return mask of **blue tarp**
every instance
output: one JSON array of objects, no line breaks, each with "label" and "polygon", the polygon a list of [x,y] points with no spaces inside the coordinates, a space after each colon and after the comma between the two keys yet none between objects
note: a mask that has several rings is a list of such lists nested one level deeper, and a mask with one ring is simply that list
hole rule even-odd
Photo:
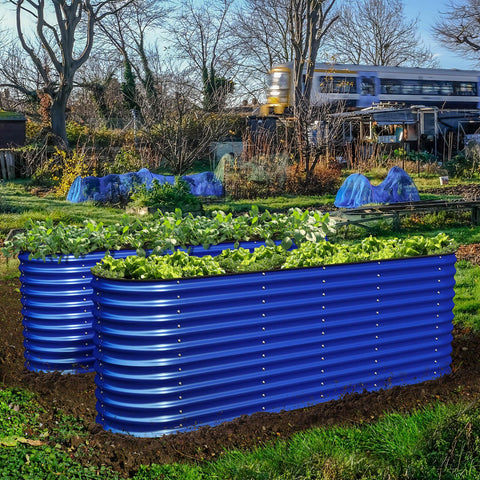
[{"label": "blue tarp", "polygon": [[[152,173],[145,168],[138,171],[124,174],[112,174],[102,177],[87,176],[83,178],[79,176],[74,181],[67,196],[67,200],[73,203],[78,203],[91,200],[91,201],[116,203],[128,201],[130,195],[136,185],[144,185],[148,188],[152,187],[153,180],[157,180],[161,184],[168,182],[174,184],[175,180],[175,176],[166,176]],[[184,176],[180,177],[189,184],[191,193],[198,196],[222,196],[224,191],[222,183],[216,178],[213,172],[202,172],[202,173]]]},{"label": "blue tarp", "polygon": [[356,208],[366,204],[377,203],[393,203],[415,201],[419,201],[420,199],[418,191],[412,179],[402,168],[396,166],[391,168],[383,182],[377,186],[372,185],[366,176],[357,173],[350,175],[344,182],[340,189],[338,190],[334,204],[340,208]]}]

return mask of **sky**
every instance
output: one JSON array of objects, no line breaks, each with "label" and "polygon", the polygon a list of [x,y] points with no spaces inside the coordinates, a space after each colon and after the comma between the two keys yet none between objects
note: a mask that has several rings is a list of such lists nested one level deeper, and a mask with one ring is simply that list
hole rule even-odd
[{"label": "sky", "polygon": [[440,46],[431,30],[432,26],[439,17],[441,12],[447,11],[447,0],[403,0],[405,17],[412,18],[417,18],[419,28],[418,32],[425,44],[437,57],[441,68],[474,69],[478,69],[472,61],[460,57],[458,53],[452,52]]},{"label": "sky", "polygon": [[[474,69],[480,69],[480,65],[475,65],[472,61],[460,57],[458,53],[452,52],[440,46],[431,30],[435,22],[439,17],[441,12],[447,11],[447,4],[450,0],[403,0],[405,17],[410,18],[416,18],[418,26],[418,34],[428,48],[435,54],[441,68]],[[15,22],[14,10],[12,6],[8,6],[6,11],[3,11],[3,24],[14,28]]]}]

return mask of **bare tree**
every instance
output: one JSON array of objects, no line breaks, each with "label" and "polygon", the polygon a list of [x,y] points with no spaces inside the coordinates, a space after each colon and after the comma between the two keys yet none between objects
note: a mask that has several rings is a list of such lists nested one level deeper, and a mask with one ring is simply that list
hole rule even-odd
[{"label": "bare tree", "polygon": [[421,42],[417,33],[417,19],[406,19],[404,13],[404,5],[402,0],[355,0],[344,5],[339,11],[339,19],[331,30],[326,45],[327,50],[335,57],[336,61],[343,63],[398,66],[402,65],[421,66],[437,66],[433,55]]},{"label": "bare tree", "polygon": [[112,65],[104,65],[95,58],[96,61],[89,61],[87,66],[78,74],[79,79],[76,83],[79,88],[73,92],[71,102],[74,107],[74,111],[70,113],[70,118],[86,122],[92,126],[112,128],[122,127],[126,118],[130,121],[130,116],[126,117],[121,102],[117,101],[121,93],[121,86],[115,75],[116,68],[112,68]]},{"label": "bare tree", "polygon": [[[136,80],[130,79],[132,83],[130,90],[124,88],[124,92],[127,97],[126,101],[130,108],[138,109],[142,118],[150,123],[155,120],[158,94],[155,76],[151,64],[151,56],[148,50],[147,37],[161,28],[169,12],[164,2],[156,0],[134,0],[124,9],[115,11],[99,23],[100,35],[113,45],[123,58],[126,80],[134,76]],[[140,94],[133,82],[137,83],[138,79],[145,99],[140,98]]]},{"label": "bare tree", "polygon": [[239,52],[243,58],[247,56],[256,63],[261,71],[268,71],[275,63],[285,63],[291,61],[293,56],[292,47],[289,36],[288,25],[288,14],[289,0],[245,0],[237,10],[232,25],[236,30],[232,33],[238,41]]},{"label": "bare tree", "polygon": [[211,143],[227,133],[229,126],[227,115],[220,115],[212,114],[191,104],[189,100],[188,88],[183,84],[183,88],[175,89],[169,110],[169,115],[165,116],[162,122],[155,125],[148,133],[148,137],[152,145],[156,148],[161,159],[171,170],[176,175],[180,175],[189,170],[195,161],[208,155]]},{"label": "bare tree", "polygon": [[480,32],[479,28],[480,20],[480,0],[461,0],[459,1],[450,1],[447,7],[448,11],[441,14],[442,18],[436,24],[433,29],[439,40],[446,48],[460,53],[477,62],[480,62]]},{"label": "bare tree", "polygon": [[336,0],[290,0],[289,11],[289,30],[294,53],[292,74],[293,78],[293,83],[295,127],[301,164],[303,163],[307,175],[311,173],[316,163],[311,157],[311,150],[308,135],[308,130],[313,121],[311,105],[311,97],[313,77],[315,64],[320,46],[325,36],[338,17],[331,12]]},{"label": "bare tree", "polygon": [[[46,4],[45,0],[9,0],[16,8],[16,25],[19,42],[30,58],[41,79],[41,95],[50,100],[49,111],[52,131],[60,143],[68,145],[66,129],[66,110],[68,101],[74,87],[74,78],[77,71],[88,59],[93,46],[94,26],[106,15],[111,14],[112,10],[104,11],[107,4],[115,4],[115,10],[122,8],[132,0],[106,0],[95,3],[90,0],[54,0]],[[35,23],[37,39],[45,53],[45,58],[39,55],[38,51],[25,34],[29,27],[24,22],[25,16],[31,18]]]},{"label": "bare tree", "polygon": [[233,17],[230,29],[231,34],[234,39],[237,60],[241,66],[241,79],[240,84],[244,86],[245,91],[258,94],[258,89],[265,89],[267,74],[274,64],[286,63],[293,60],[293,51],[288,24],[288,16],[290,0],[247,0],[238,6]]},{"label": "bare tree", "polygon": [[233,92],[233,84],[231,79],[234,75],[232,69],[236,64],[233,55],[234,51],[230,41],[231,37],[227,19],[234,0],[205,0],[200,5],[193,0],[188,0],[174,18],[169,27],[173,37],[174,49],[178,52],[180,59],[186,62],[186,68],[194,71],[197,78],[201,80],[204,109],[212,111],[218,110],[225,104],[228,94]]},{"label": "bare tree", "polygon": [[[26,111],[26,104],[34,105],[39,103],[38,90],[41,88],[42,80],[38,72],[22,48],[17,44],[12,42],[3,45],[0,55],[0,87],[8,88],[17,92],[23,99]],[[42,53],[37,51],[38,56],[41,57]]]}]

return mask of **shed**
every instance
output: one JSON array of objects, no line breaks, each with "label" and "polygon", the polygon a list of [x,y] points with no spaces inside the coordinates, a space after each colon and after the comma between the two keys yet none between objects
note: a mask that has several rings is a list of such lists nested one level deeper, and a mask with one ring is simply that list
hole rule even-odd
[{"label": "shed", "polygon": [[8,148],[22,146],[25,144],[26,134],[26,117],[22,114],[17,112],[1,111],[0,109],[0,148]]}]

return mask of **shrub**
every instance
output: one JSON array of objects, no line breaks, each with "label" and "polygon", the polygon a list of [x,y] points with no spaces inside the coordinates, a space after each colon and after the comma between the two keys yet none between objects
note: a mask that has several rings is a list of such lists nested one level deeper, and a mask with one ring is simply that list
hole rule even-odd
[{"label": "shrub", "polygon": [[297,195],[319,195],[332,194],[336,193],[341,182],[341,170],[338,164],[333,166],[323,163],[318,163],[311,173],[307,173],[301,169],[300,164],[293,165],[287,168],[287,178],[285,188],[286,192]]},{"label": "shrub", "polygon": [[36,140],[40,135],[43,129],[41,124],[32,120],[33,119],[27,118],[25,126],[26,130],[26,138],[28,142]]},{"label": "shrub", "polygon": [[135,149],[129,148],[123,148],[115,155],[113,163],[106,165],[106,173],[112,173],[121,174],[129,172],[134,172],[140,170],[144,166],[142,159],[140,155]]},{"label": "shrub", "polygon": [[80,142],[86,142],[90,134],[89,128],[85,125],[78,122],[71,121],[66,123],[66,128],[68,141],[72,144],[77,144]]},{"label": "shrub", "polygon": [[53,188],[56,194],[63,196],[67,194],[73,182],[77,176],[95,175],[94,169],[88,164],[85,152],[74,149],[70,157],[67,152],[55,147],[53,155],[46,161],[42,163],[40,167],[36,169],[32,176],[33,183],[52,188]]},{"label": "shrub", "polygon": [[162,184],[157,180],[153,180],[151,187],[149,189],[144,185],[139,185],[131,196],[132,202],[134,206],[144,206],[156,210],[160,210],[164,212],[172,212],[179,208],[184,212],[201,213],[203,210],[202,205],[198,197],[197,197],[190,192],[190,187],[188,183],[177,176],[174,184],[166,182]]}]

